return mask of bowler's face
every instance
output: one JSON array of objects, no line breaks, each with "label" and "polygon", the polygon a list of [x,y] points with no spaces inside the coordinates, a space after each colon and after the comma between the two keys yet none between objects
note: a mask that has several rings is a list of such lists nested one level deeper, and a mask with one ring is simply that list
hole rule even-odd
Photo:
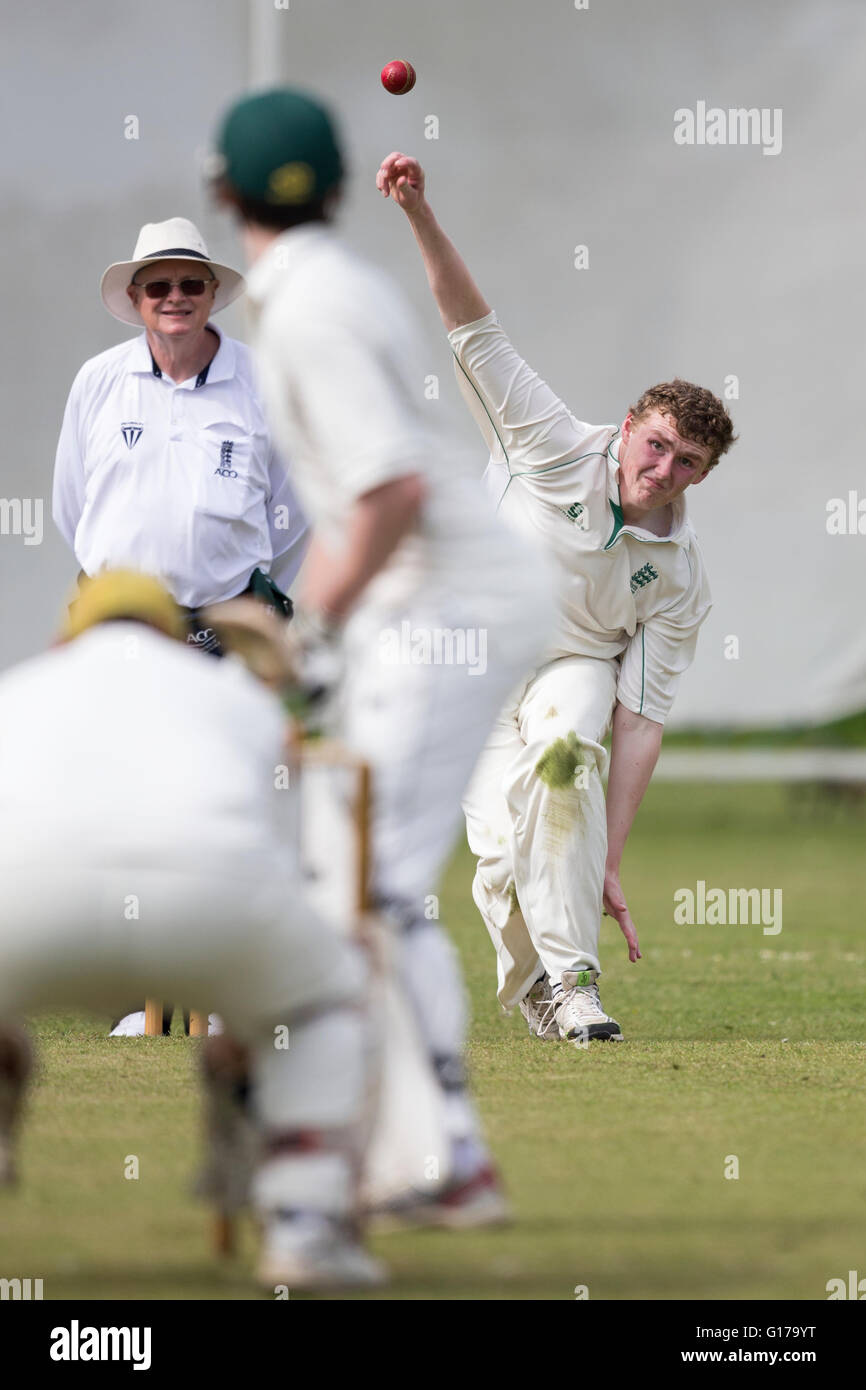
[{"label": "bowler's face", "polygon": [[[212,272],[207,264],[198,265],[187,260],[165,260],[146,265],[137,272],[134,283],[127,291],[147,329],[170,338],[181,338],[197,334],[205,327],[213,307],[215,292],[219,282],[211,278]],[[167,295],[158,299],[149,298],[139,286],[156,281],[180,281],[186,279],[200,279],[208,282],[202,295],[184,295],[179,284],[173,284]]]},{"label": "bowler's face", "polygon": [[711,457],[711,449],[679,436],[671,419],[658,411],[654,411],[636,423],[628,414],[622,428],[623,446],[620,451],[620,487],[623,504],[635,510],[647,512],[664,507],[681,495],[689,485],[706,478]]}]

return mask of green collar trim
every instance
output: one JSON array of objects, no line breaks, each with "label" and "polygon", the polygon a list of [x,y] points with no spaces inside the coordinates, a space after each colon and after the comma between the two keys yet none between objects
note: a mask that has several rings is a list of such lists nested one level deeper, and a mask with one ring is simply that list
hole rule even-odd
[{"label": "green collar trim", "polygon": [[[621,503],[621,488],[618,480],[616,479],[617,497],[616,503],[609,496],[609,501],[614,520],[612,531],[603,549],[607,550],[614,542],[625,523]],[[619,461],[612,451],[613,445],[619,436],[619,429],[617,428],[612,438],[609,442],[606,453],[617,468],[619,467]]]},{"label": "green collar trim", "polygon": [[624,518],[622,509],[620,504],[609,498],[612,514],[613,512],[614,522],[610,537],[603,548],[606,550],[613,544],[624,525]]}]

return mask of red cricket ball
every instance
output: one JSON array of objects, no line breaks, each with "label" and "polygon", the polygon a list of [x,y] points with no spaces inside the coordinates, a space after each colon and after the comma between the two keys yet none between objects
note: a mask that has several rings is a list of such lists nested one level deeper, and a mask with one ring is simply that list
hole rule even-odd
[{"label": "red cricket ball", "polygon": [[392,60],[386,64],[381,73],[382,84],[389,93],[402,96],[412,90],[416,81],[416,74],[412,65],[406,60]]}]

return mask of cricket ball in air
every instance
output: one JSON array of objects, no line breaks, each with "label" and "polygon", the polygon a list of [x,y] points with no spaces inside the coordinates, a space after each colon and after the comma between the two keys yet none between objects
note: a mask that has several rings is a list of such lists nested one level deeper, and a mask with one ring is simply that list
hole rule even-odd
[{"label": "cricket ball in air", "polygon": [[412,90],[416,81],[416,73],[411,64],[406,60],[392,60],[386,64],[381,73],[382,84],[389,93],[396,95],[403,95]]}]

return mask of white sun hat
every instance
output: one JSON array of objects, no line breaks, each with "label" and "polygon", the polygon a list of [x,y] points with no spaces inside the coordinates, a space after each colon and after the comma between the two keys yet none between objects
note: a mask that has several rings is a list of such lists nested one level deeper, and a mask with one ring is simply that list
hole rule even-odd
[{"label": "white sun hat", "polygon": [[142,319],[126,292],[137,270],[149,263],[168,259],[187,260],[196,265],[207,265],[220,283],[215,294],[212,313],[221,310],[242,294],[246,287],[244,277],[232,268],[211,260],[201,234],[192,222],[183,218],[173,218],[159,223],[145,224],[140,231],[131,260],[111,264],[103,274],[100,286],[102,300],[109,312],[123,322],[141,327]]}]

